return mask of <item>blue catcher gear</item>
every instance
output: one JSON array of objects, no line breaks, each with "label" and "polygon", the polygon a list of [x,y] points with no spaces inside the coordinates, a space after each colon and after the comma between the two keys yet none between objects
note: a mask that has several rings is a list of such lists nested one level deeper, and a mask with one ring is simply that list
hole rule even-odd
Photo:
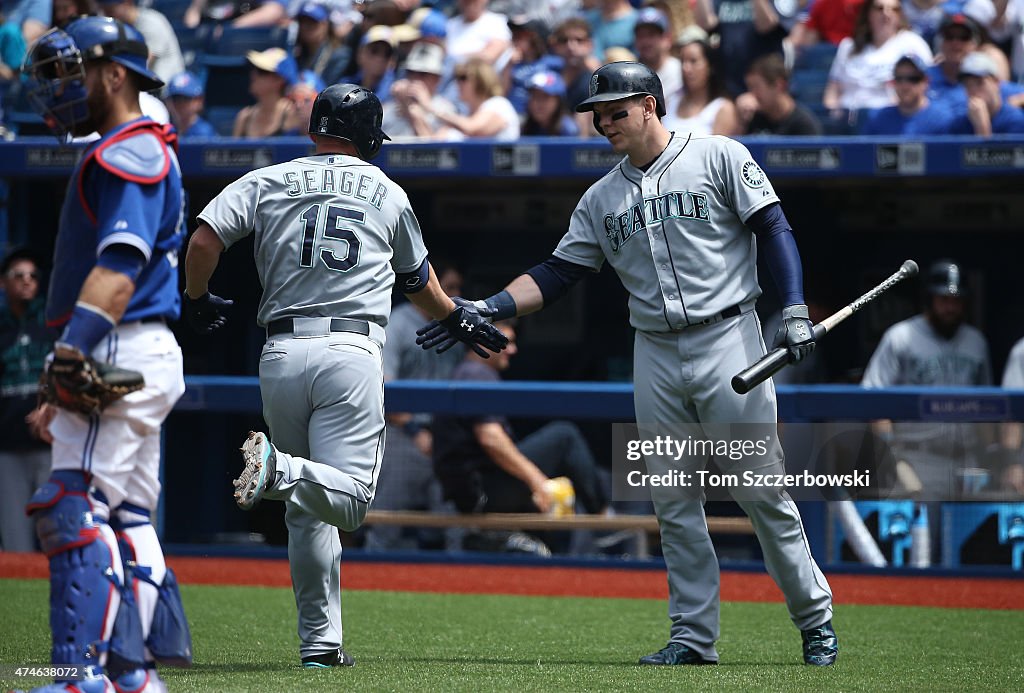
[{"label": "blue catcher gear", "polygon": [[49,558],[51,591],[50,596],[50,622],[53,638],[51,661],[56,664],[68,664],[99,668],[99,654],[106,649],[104,632],[108,611],[116,596],[117,581],[112,568],[112,550],[101,536],[102,520],[93,516],[89,495],[89,473],[72,470],[57,470],[29,501],[26,512],[36,516],[36,530],[42,548]]},{"label": "blue catcher gear", "polygon": [[28,98],[33,107],[59,138],[69,134],[86,134],[94,129],[89,123],[89,113],[85,83],[85,63],[93,60],[106,59],[121,64],[137,75],[140,89],[146,91],[162,88],[163,82],[147,67],[148,51],[143,35],[133,27],[110,17],[82,17],[70,23],[64,30],[53,29],[38,39],[27,53],[22,70],[30,79]]},{"label": "blue catcher gear", "polygon": [[145,644],[156,661],[166,666],[189,667],[192,662],[191,636],[175,574],[171,568],[167,567],[163,582],[159,585],[152,579],[148,568],[132,564],[133,576],[157,588],[158,596],[148,637]]}]

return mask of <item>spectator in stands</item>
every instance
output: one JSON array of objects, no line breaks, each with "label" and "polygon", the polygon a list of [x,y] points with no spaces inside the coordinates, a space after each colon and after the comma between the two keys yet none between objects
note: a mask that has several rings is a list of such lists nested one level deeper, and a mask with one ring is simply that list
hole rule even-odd
[{"label": "spectator in stands", "polygon": [[54,27],[58,28],[62,28],[68,24],[71,20],[80,16],[91,16],[99,14],[99,10],[96,4],[93,0],[53,0],[52,13],[52,22]]},{"label": "spectator in stands", "polygon": [[474,58],[457,66],[455,76],[460,99],[468,110],[468,115],[449,113],[436,109],[432,101],[421,93],[416,95],[418,104],[423,110],[451,128],[450,139],[481,138],[491,138],[501,141],[517,140],[520,133],[519,117],[511,103],[504,97],[498,77],[493,67],[481,58]]},{"label": "spectator in stands", "polygon": [[[924,278],[924,313],[895,324],[886,330],[864,373],[861,384],[865,389],[899,386],[985,386],[993,384],[988,344],[983,334],[965,322],[966,313],[967,277],[962,265],[949,259],[932,264]],[[956,469],[979,466],[979,441],[976,424],[878,421],[872,425],[874,432],[893,446],[893,459],[904,461],[912,470],[917,482],[908,486],[906,473],[899,476],[904,490],[910,492],[913,485],[918,485],[921,498],[930,501],[953,500],[957,490],[954,482]],[[940,515],[939,508],[932,504],[928,511],[934,556],[938,556]]]},{"label": "spectator in stands", "polygon": [[[444,48],[437,44],[420,41],[414,45],[406,61],[404,77],[394,82],[391,91],[391,99],[383,105],[383,130],[395,141],[413,138],[433,140],[445,140],[448,134],[448,127],[433,114],[440,112],[455,114],[457,110],[454,104],[438,92],[444,70]],[[420,101],[430,101],[431,112],[419,106]]]},{"label": "spectator in stands", "polygon": [[[501,416],[486,415],[469,418],[435,416],[434,437],[434,466],[447,498],[463,513],[484,512],[547,512],[552,504],[548,481],[555,477],[566,476],[572,481],[578,502],[588,513],[604,513],[607,501],[598,476],[596,464],[584,438],[574,423],[553,421],[522,440],[517,440],[507,420]],[[451,380],[463,382],[499,383],[513,356],[517,353],[514,324],[510,321],[498,323],[499,328],[510,340],[505,350],[485,360],[468,350],[464,359],[451,373]]]},{"label": "spectator in stands", "polygon": [[997,66],[986,53],[976,52],[967,56],[961,64],[959,73],[967,98],[967,113],[954,121],[949,132],[953,134],[972,134],[985,137],[995,134],[1024,133],[1024,111],[1020,108],[1012,105],[1004,99],[1001,90]]},{"label": "spectator in stands", "polygon": [[[440,510],[444,507],[440,484],[433,472],[433,416],[428,413],[402,413],[387,414],[386,445],[373,503],[373,510]],[[462,343],[439,355],[425,351],[416,344],[416,331],[432,317],[409,301],[393,307],[387,326],[383,358],[385,382],[397,380],[448,380],[456,366],[462,361],[465,351]],[[431,265],[443,290],[450,296],[462,295],[463,276],[456,267],[431,255]],[[367,530],[366,548],[391,549],[402,548],[403,534],[400,528],[373,526]],[[416,538],[420,545],[435,538],[421,531]]]},{"label": "spectator in stands", "polygon": [[149,53],[148,67],[165,83],[173,76],[186,70],[178,40],[170,23],[164,15],[157,10],[150,7],[139,7],[134,0],[99,0],[101,10],[105,15],[134,26],[144,36]]},{"label": "spectator in stands", "polygon": [[564,83],[558,73],[550,71],[535,72],[528,85],[528,98],[527,111],[521,131],[522,136],[553,136],[576,137],[580,131],[565,99],[566,92]]},{"label": "spectator in stands", "polygon": [[488,0],[457,0],[458,14],[448,20],[447,27],[447,53],[457,63],[463,63],[472,58],[478,58],[493,66],[498,73],[502,71],[510,56],[512,35],[505,16],[487,10]]},{"label": "spectator in stands", "polygon": [[183,72],[174,76],[167,82],[166,95],[166,103],[172,123],[182,139],[197,137],[217,137],[216,129],[200,115],[204,108],[204,88],[200,79],[192,72]]},{"label": "spectator in stands", "polygon": [[330,12],[326,6],[318,2],[309,1],[300,5],[295,15],[295,19],[297,27],[294,56],[300,70],[310,70],[320,77],[326,85],[337,83],[347,70],[351,59],[351,52],[349,48],[335,39],[331,31]]},{"label": "spectator in stands", "polygon": [[669,19],[661,10],[654,7],[645,7],[638,12],[634,33],[634,44],[638,59],[658,74],[666,100],[674,100],[679,98],[683,87],[682,80],[682,68],[680,60],[671,54],[674,36],[670,29]]},{"label": "spectator in stands", "polygon": [[541,71],[560,69],[562,64],[561,58],[547,52],[548,29],[538,20],[527,20],[524,15],[510,18],[508,22],[512,35],[512,49],[510,59],[502,73],[503,88],[509,100],[520,114],[525,114],[528,100],[527,86],[533,75]]},{"label": "spectator in stands", "polygon": [[934,40],[946,13],[960,13],[968,16],[981,27],[986,27],[995,19],[996,9],[992,0],[907,0],[902,7],[911,29],[930,45],[934,45]]},{"label": "spectator in stands", "polygon": [[1010,61],[1012,78],[1018,82],[1024,82],[1024,0],[995,0],[996,15],[989,27],[993,39],[1004,44],[1011,44]]},{"label": "spectator in stands", "polygon": [[5,83],[10,83],[16,78],[26,52],[26,45],[22,33],[16,24],[5,20],[4,16],[0,13],[0,95],[2,95],[6,87]]},{"label": "spectator in stands", "polygon": [[370,28],[362,37],[356,55],[357,72],[344,77],[339,81],[360,85],[374,92],[382,103],[386,103],[391,97],[390,90],[395,78],[395,67],[394,63],[395,51],[393,31],[390,26],[378,25]]},{"label": "spectator in stands", "polygon": [[249,51],[246,57],[251,66],[249,92],[256,99],[256,103],[241,110],[235,120],[232,133],[234,137],[254,138],[258,139],[284,134],[294,103],[285,96],[286,89],[297,79],[297,67],[293,57],[284,49],[276,47],[261,51]]},{"label": "spectator in stands", "polygon": [[[1004,488],[1024,496],[1024,458],[1021,457],[1024,440],[1024,424],[1018,422],[1002,423],[1001,430],[1001,444],[1003,456],[999,478]],[[1024,339],[1020,339],[1013,347],[1008,357],[1001,384],[1002,388],[1024,390]]]},{"label": "spectator in stands", "polygon": [[51,27],[52,19],[52,5],[51,0],[0,0],[0,14],[6,21],[19,29],[26,46],[30,45]]},{"label": "spectator in stands", "polygon": [[931,103],[927,97],[928,83],[927,67],[916,54],[900,57],[894,68],[893,81],[897,101],[896,105],[874,110],[867,115],[861,133],[865,135],[930,135],[949,134],[952,125],[953,115],[948,108],[940,104]]},{"label": "spectator in stands", "polygon": [[677,132],[688,132],[698,135],[714,134],[732,136],[740,134],[740,126],[735,106],[725,86],[722,73],[718,70],[716,62],[718,54],[705,41],[692,41],[681,49],[683,89],[681,98],[666,103],[667,114],[662,121],[667,129]]},{"label": "spectator in stands", "polygon": [[797,103],[789,92],[789,75],[781,54],[770,54],[756,59],[747,72],[746,83],[749,92],[756,100],[756,109],[746,128],[748,134],[757,135],[810,136],[821,135],[823,131],[821,123],[815,115],[802,105]]},{"label": "spectator in stands", "polygon": [[[565,20],[554,28],[550,41],[552,52],[563,60],[561,75],[566,86],[566,101],[573,107],[589,96],[589,83],[593,72],[599,65],[593,53],[593,44],[589,24],[582,18],[574,17]],[[574,115],[581,135],[586,136],[595,136],[589,112]]]},{"label": "spectator in stands", "polygon": [[314,102],[317,96],[326,86],[323,80],[313,70],[301,70],[295,82],[286,91],[286,96],[294,105],[290,112],[286,122],[284,134],[305,137],[308,133],[309,124]]},{"label": "spectator in stands", "polygon": [[932,64],[932,52],[923,39],[910,31],[899,0],[866,0],[858,15],[853,37],[842,39],[832,64],[823,97],[823,105],[832,112],[880,108],[894,104],[895,99],[889,84],[896,61],[903,55],[915,54],[926,64]]},{"label": "spectator in stands", "polygon": [[4,433],[0,440],[0,539],[4,551],[35,551],[34,523],[25,515],[24,508],[33,492],[46,481],[50,468],[50,437],[47,430],[50,408],[36,408],[39,375],[42,371],[47,354],[51,351],[55,335],[46,325],[43,313],[45,299],[40,294],[39,265],[33,253],[24,249],[16,249],[8,254],[0,265],[0,281],[6,298],[0,305],[0,428]]},{"label": "spectator in stands", "polygon": [[634,46],[634,34],[637,12],[628,0],[599,0],[597,7],[584,12],[583,17],[589,24],[593,43],[594,54],[600,60],[609,48],[620,47],[632,50]]},{"label": "spectator in stands", "polygon": [[[937,64],[929,68],[928,74],[930,79],[928,96],[931,101],[942,104],[957,115],[965,115],[967,108],[967,96],[959,78],[960,65],[966,56],[992,44],[982,44],[983,30],[975,21],[965,14],[958,13],[945,16],[940,26],[939,37],[939,60]],[[1003,99],[1017,106],[1024,105],[1024,85],[1001,81],[1000,88]],[[986,50],[986,54],[991,57],[991,52]]]},{"label": "spectator in stands", "polygon": [[287,22],[287,0],[257,0],[251,3],[240,0],[194,0],[184,14],[183,23],[190,28],[195,28],[205,20],[221,21],[230,19],[232,26],[241,28],[270,27],[281,25]]},{"label": "spectator in stands", "polygon": [[786,39],[797,50],[823,41],[837,47],[843,39],[853,36],[856,18],[865,0],[814,0],[810,5],[809,13],[806,19],[795,26]]},{"label": "spectator in stands", "polygon": [[772,0],[696,0],[694,15],[698,26],[709,33],[718,33],[720,37],[718,48],[727,71],[723,75],[725,86],[733,97],[745,92],[744,79],[748,68],[758,56],[783,51],[782,41],[786,33],[780,24],[780,18]]}]

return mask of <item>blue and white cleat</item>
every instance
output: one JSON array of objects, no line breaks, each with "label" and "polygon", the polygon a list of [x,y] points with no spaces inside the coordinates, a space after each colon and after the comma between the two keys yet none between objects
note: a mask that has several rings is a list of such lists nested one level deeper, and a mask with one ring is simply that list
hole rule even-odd
[{"label": "blue and white cleat", "polygon": [[302,658],[302,666],[309,669],[320,668],[343,667],[350,667],[355,665],[355,661],[353,657],[347,653],[341,648],[319,654],[306,656]]},{"label": "blue and white cleat", "polygon": [[261,498],[267,489],[272,487],[276,481],[276,451],[264,433],[250,431],[246,440],[241,448],[245,467],[240,475],[233,483],[235,490],[234,496],[238,506],[244,510],[251,510]]}]

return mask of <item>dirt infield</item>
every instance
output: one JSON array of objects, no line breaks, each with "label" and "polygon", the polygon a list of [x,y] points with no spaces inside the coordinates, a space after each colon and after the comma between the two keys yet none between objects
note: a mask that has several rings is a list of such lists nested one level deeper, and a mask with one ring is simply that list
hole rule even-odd
[{"label": "dirt infield", "polygon": [[[605,568],[523,567],[438,564],[404,564],[368,562],[344,562],[341,576],[345,589],[411,591],[447,593],[609,597],[663,599],[668,596],[664,571]],[[894,576],[859,576],[836,574],[828,576],[837,603],[965,608],[1024,609],[1024,580],[1012,579]],[[285,587],[291,585],[287,561],[227,558],[170,557],[169,561],[182,584],[223,584]],[[782,594],[766,574],[727,571],[722,573],[721,596],[724,601],[781,602]],[[41,554],[0,553],[0,578],[47,578],[47,561]]]}]

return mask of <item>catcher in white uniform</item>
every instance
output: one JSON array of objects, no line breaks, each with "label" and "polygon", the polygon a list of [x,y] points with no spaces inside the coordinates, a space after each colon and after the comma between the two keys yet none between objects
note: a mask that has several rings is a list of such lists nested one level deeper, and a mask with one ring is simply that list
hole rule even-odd
[{"label": "catcher in white uniform", "polygon": [[317,148],[313,155],[253,171],[228,186],[199,215],[200,225],[188,244],[184,312],[195,330],[207,333],[225,324],[224,308],[231,303],[208,292],[208,283],[222,251],[250,233],[255,234],[255,260],[264,291],[256,320],[268,330],[258,369],[269,435],[251,432],[242,449],[246,467],[235,483],[237,504],[248,510],[263,498],[284,501],[289,532],[289,557],[298,612],[301,660],[306,667],[351,666],[355,660],[343,650],[340,587],[341,546],[336,528],[351,532],[361,524],[375,491],[384,445],[382,351],[395,278],[412,302],[448,326],[474,349],[500,351],[508,340],[472,308],[456,307],[441,289],[428,261],[418,222],[404,191],[368,161],[379,152],[384,139],[381,104],[374,93],[350,83],[325,88],[314,103],[308,130]]},{"label": "catcher in white uniform", "polygon": [[[591,78],[590,97],[576,107],[579,112],[593,111],[594,126],[625,159],[584,194],[553,256],[514,280],[503,292],[474,304],[480,313],[495,320],[534,312],[556,300],[576,281],[609,261],[629,293],[630,323],[636,329],[634,366],[636,423],[641,424],[777,424],[775,389],[769,380],[743,397],[731,389],[729,379],[766,353],[754,305],[761,292],[756,277],[757,237],[785,306],[776,344],[787,344],[793,361],[801,359],[814,348],[814,336],[803,296],[800,260],[791,231],[768,179],[743,145],[725,137],[671,133],[660,123],[666,107],[658,75],[640,63],[618,62],[600,67]],[[669,576],[671,636],[666,648],[641,658],[641,665],[717,664],[716,642],[719,636],[719,570],[700,499],[676,491],[653,494]],[[802,633],[804,662],[821,667],[837,659],[837,640],[831,625],[832,597],[828,583],[812,559],[797,508],[782,488],[748,489],[737,501],[750,517],[762,547],[768,570],[784,593],[791,618]],[[446,327],[433,323],[420,330],[423,348],[445,348],[455,341]],[[757,471],[784,472],[780,449]],[[664,472],[669,461],[647,457],[650,473]]]}]

